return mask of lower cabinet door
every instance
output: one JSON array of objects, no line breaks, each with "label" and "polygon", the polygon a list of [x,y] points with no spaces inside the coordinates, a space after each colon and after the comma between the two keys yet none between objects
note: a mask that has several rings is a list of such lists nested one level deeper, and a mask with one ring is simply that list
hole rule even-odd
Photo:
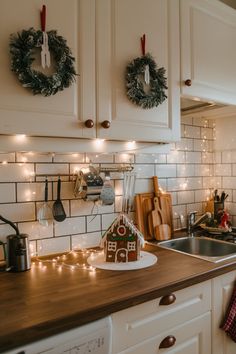
[{"label": "lower cabinet door", "polygon": [[[159,353],[172,354],[211,354],[211,315],[210,311],[205,314],[191,320],[182,325],[177,326],[167,331],[150,338],[119,353],[120,354],[155,354]],[[163,346],[167,346],[164,349]],[[157,330],[158,333],[158,327]]]},{"label": "lower cabinet door", "polygon": [[236,271],[233,271],[215,278],[212,281],[212,354],[236,354],[236,343],[229,337],[226,334],[220,327],[222,321],[226,313],[232,294],[235,285],[236,277]]}]

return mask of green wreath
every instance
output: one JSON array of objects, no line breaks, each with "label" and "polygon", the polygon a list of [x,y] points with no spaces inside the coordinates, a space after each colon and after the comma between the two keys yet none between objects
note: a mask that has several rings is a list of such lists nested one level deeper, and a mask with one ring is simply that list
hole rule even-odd
[{"label": "green wreath", "polygon": [[23,87],[31,89],[34,95],[39,94],[46,96],[54,95],[58,92],[70,86],[75,81],[76,73],[74,67],[74,58],[69,47],[67,45],[66,41],[62,36],[58,36],[56,31],[53,30],[48,32],[48,42],[49,48],[53,55],[55,63],[56,70],[51,76],[47,76],[41,72],[30,68],[35,59],[33,56],[33,49],[37,48],[41,48],[43,39],[43,32],[40,30],[35,30],[33,27],[28,30],[24,30],[20,33],[14,34],[11,35],[10,45],[11,61],[11,69],[17,76]]},{"label": "green wreath", "polygon": [[[133,60],[132,62],[128,64],[126,71],[126,81],[127,95],[130,100],[134,103],[140,106],[145,109],[149,109],[159,105],[163,103],[167,97],[164,91],[168,88],[166,84],[167,80],[165,76],[165,68],[163,67],[157,69],[157,65],[150,54],[146,54]],[[149,68],[150,78],[150,82],[147,93],[146,91],[145,93],[143,80],[145,69],[148,64]]]}]

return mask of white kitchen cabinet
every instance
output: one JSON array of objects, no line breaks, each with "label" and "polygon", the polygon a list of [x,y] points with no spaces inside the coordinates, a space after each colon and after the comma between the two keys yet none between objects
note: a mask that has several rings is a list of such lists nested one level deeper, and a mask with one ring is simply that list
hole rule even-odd
[{"label": "white kitchen cabinet", "polygon": [[[92,138],[96,137],[116,140],[169,141],[177,140],[180,136],[179,87],[179,28],[178,1],[168,0],[94,0],[70,0],[69,5],[63,0],[44,0],[47,9],[47,30],[55,29],[65,38],[76,60],[76,69],[79,74],[75,84],[54,96],[46,97],[39,95],[35,96],[21,85],[10,69],[9,46],[9,34],[32,27],[40,29],[40,11],[42,7],[42,0],[26,0],[19,4],[14,0],[2,0],[0,18],[1,23],[0,44],[1,53],[0,62],[1,85],[0,90],[0,134],[24,134],[36,136],[48,136]],[[126,96],[125,81],[124,75],[127,64],[136,57],[141,56],[140,38],[145,32],[147,39],[147,51],[151,52],[159,67],[165,66],[168,80],[167,101],[155,108],[146,110],[132,104]],[[41,71],[40,62],[40,50],[36,55],[35,68]],[[93,127],[86,127],[85,122],[89,120],[93,122]],[[108,129],[104,127],[104,122],[110,125]],[[18,5],[16,11],[11,10]]]},{"label": "white kitchen cabinet", "polygon": [[[94,57],[94,28],[95,24],[94,15],[94,10],[89,0],[85,7],[84,1],[70,0],[69,4],[63,0],[46,0],[42,3],[42,0],[25,0],[21,2],[13,0],[2,0],[0,16],[1,27],[0,36],[0,74],[1,78],[0,95],[0,134],[25,134],[39,136],[95,137],[96,129],[87,129],[84,125],[84,121],[95,116],[95,87],[94,82],[95,78]],[[33,94],[22,86],[15,75],[11,72],[10,65],[9,46],[10,34],[20,32],[31,27],[40,30],[40,12],[43,4],[45,4],[47,9],[46,24],[46,30],[57,30],[58,35],[62,36],[67,40],[67,44],[71,49],[76,61],[75,65],[78,76],[76,82],[72,86],[53,96],[45,97]],[[35,54],[36,59],[33,67],[41,72],[40,57],[40,49]]]},{"label": "white kitchen cabinet", "polygon": [[[236,10],[229,7],[217,0],[180,0],[181,44],[181,91],[182,95],[200,98],[204,100],[221,102],[231,104],[236,104],[236,83],[235,79],[236,75],[236,48],[235,44],[236,38]],[[186,79],[191,81],[191,86],[185,84]],[[186,84],[190,84],[188,80]]]},{"label": "white kitchen cabinet", "polygon": [[226,313],[227,308],[229,304],[233,289],[236,283],[236,271],[232,271],[215,278],[212,281],[212,354],[236,354],[236,343],[231,339],[226,334],[220,327],[222,321]]},{"label": "white kitchen cabinet", "polygon": [[[146,353],[150,354],[159,352],[158,349],[161,342],[169,336],[174,336],[176,340],[174,344],[165,350],[168,352],[192,354],[199,353],[210,354],[211,350],[211,318],[210,314],[211,306],[211,281],[207,281],[178,291],[163,298],[159,298],[112,314],[113,338],[112,340],[113,354],[120,353]],[[171,303],[167,305],[161,305],[164,300]]]},{"label": "white kitchen cabinet", "polygon": [[[96,2],[96,61],[97,103],[98,137],[103,138],[148,141],[169,141],[178,140],[180,136],[180,109],[179,74],[179,33],[178,0],[100,0]],[[151,53],[159,67],[165,66],[168,82],[167,100],[157,107],[150,109],[144,109],[132,103],[126,96],[125,79],[125,71],[128,63],[141,55],[140,37],[146,33],[146,51]],[[104,129],[101,124],[105,121],[111,122],[109,129]]]},{"label": "white kitchen cabinet", "polygon": [[[210,312],[208,312],[181,325],[170,329],[168,332],[162,333],[147,340],[130,348],[119,353],[120,354],[142,354],[146,353],[151,354],[155,354],[164,352],[170,354],[211,354],[211,344],[209,339],[211,335],[211,316]],[[172,337],[176,338],[175,344],[169,348],[161,348],[160,346],[162,341],[169,336],[170,332]]]}]

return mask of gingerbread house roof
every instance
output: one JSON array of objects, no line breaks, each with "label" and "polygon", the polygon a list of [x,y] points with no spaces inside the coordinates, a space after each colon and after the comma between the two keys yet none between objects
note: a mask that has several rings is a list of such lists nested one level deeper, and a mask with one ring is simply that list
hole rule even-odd
[{"label": "gingerbread house roof", "polygon": [[118,216],[109,227],[105,233],[103,234],[101,242],[101,247],[103,247],[108,235],[112,233],[116,226],[119,226],[120,224],[124,224],[125,226],[129,228],[132,233],[132,234],[137,236],[139,240],[141,245],[143,246],[145,242],[144,239],[143,235],[136,227],[126,214],[121,213]]}]

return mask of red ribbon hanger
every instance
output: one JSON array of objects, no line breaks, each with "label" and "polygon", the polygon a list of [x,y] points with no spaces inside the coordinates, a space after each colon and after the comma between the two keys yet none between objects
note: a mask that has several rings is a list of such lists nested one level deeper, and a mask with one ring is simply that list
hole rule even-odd
[{"label": "red ribbon hanger", "polygon": [[42,7],[42,10],[40,14],[41,16],[41,28],[43,32],[45,32],[46,26],[46,7],[44,4]]},{"label": "red ribbon hanger", "polygon": [[146,36],[144,33],[143,36],[140,38],[141,42],[142,55],[144,56],[145,54],[145,50],[146,40]]}]

